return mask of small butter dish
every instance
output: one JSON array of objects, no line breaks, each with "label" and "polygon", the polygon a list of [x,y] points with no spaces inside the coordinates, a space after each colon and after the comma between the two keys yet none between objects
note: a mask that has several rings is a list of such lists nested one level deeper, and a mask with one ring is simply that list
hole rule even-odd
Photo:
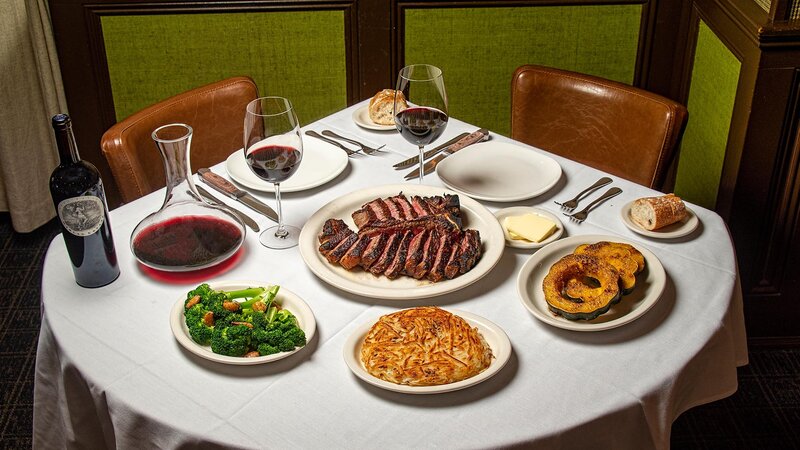
[{"label": "small butter dish", "polygon": [[[495,213],[495,216],[499,221],[504,232],[506,245],[513,248],[534,249],[542,247],[560,238],[564,231],[563,224],[557,216],[541,208],[520,206],[521,207],[511,207],[500,210]],[[504,222],[507,217],[526,215],[524,214],[533,214],[547,219],[555,224],[555,231],[546,238],[540,242],[535,242],[519,239],[513,239],[504,225]]]}]

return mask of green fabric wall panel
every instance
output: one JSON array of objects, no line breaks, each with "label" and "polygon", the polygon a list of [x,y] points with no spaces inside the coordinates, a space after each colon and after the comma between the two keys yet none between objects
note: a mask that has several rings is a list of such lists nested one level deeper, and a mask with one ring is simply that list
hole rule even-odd
[{"label": "green fabric wall panel", "polygon": [[265,12],[112,16],[103,16],[101,21],[116,114],[118,121],[145,107],[186,90],[232,76],[247,75],[254,79],[261,95],[277,95],[289,98],[294,104],[301,122],[308,123],[347,106],[347,91],[344,16],[342,11],[279,12]]},{"label": "green fabric wall panel", "polygon": [[715,207],[725,154],[741,66],[741,62],[734,55],[720,40],[706,24],[701,21],[696,46],[687,106],[689,118],[680,151],[674,192],[689,201],[711,209]]},{"label": "green fabric wall panel", "polygon": [[625,5],[507,7],[469,8],[408,9],[405,15],[405,64],[426,63],[439,66],[443,71],[450,104],[450,113],[455,117],[505,135],[510,135],[510,94],[511,78],[515,69],[523,64],[538,64],[595,75],[631,84],[634,74],[642,9],[641,4]]}]

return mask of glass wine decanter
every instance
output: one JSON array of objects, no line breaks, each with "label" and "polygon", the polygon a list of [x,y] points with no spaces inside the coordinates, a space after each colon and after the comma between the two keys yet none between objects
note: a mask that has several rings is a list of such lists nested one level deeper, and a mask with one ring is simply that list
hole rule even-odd
[{"label": "glass wine decanter", "polygon": [[131,249],[139,262],[154,269],[175,272],[195,270],[213,266],[227,259],[236,253],[244,241],[245,229],[239,218],[224,208],[204,202],[196,189],[191,175],[190,162],[190,149],[193,131],[190,126],[183,124],[168,124],[153,130],[152,136],[163,158],[166,181],[165,200],[160,209],[144,218],[136,227],[131,236]]}]

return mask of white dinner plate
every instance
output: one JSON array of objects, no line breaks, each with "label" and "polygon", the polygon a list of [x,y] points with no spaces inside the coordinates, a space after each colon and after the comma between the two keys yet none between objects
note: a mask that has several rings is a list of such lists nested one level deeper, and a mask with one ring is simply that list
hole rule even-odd
[{"label": "white dinner plate", "polygon": [[[550,244],[540,249],[528,259],[520,270],[517,281],[518,294],[524,307],[538,319],[553,326],[565,329],[579,331],[599,331],[615,328],[631,322],[646,313],[660,299],[666,284],[666,276],[663,266],[655,255],[641,245],[620,237],[600,235],[582,235],[568,237]],[[632,245],[643,254],[646,262],[646,269],[636,277],[636,285],[632,293],[622,296],[621,301],[612,306],[608,312],[592,320],[569,320],[550,311],[542,290],[542,282],[552,265],[565,255],[572,253],[577,246],[586,243],[595,243],[601,241],[621,242]]]},{"label": "white dinner plate", "polygon": [[630,211],[635,200],[624,205],[621,210],[621,215],[623,223],[631,230],[639,234],[650,237],[660,239],[671,239],[685,236],[693,232],[699,226],[699,220],[695,213],[690,208],[686,207],[687,216],[682,220],[678,222],[656,230],[647,230],[637,225],[631,218]]},{"label": "white dinner plate", "polygon": [[[510,247],[527,249],[540,248],[550,243],[559,239],[562,235],[564,231],[564,226],[560,219],[554,214],[541,208],[521,206],[507,208],[494,212],[504,231],[506,245]],[[534,214],[545,218],[556,224],[556,230],[548,237],[539,243],[525,240],[515,239],[511,238],[507,230],[503,225],[503,221],[506,217],[522,215],[525,214]]]},{"label": "white dinner plate", "polygon": [[311,216],[302,228],[299,240],[300,253],[308,267],[322,280],[342,290],[367,297],[398,300],[406,300],[432,297],[452,292],[470,285],[489,273],[499,260],[504,249],[504,237],[503,230],[493,214],[476,201],[468,197],[460,196],[461,215],[464,228],[476,229],[480,234],[484,251],[477,264],[468,272],[449,280],[443,280],[435,283],[427,280],[418,280],[404,275],[392,280],[382,276],[378,277],[359,269],[349,271],[338,265],[329,263],[318,250],[319,245],[318,234],[326,220],[333,218],[343,220],[353,231],[357,230],[350,215],[364,204],[377,198],[385,198],[403,193],[407,196],[415,195],[430,196],[456,193],[443,188],[416,184],[399,184],[373,187],[352,192],[330,202],[321,208]]},{"label": "white dinner plate", "polygon": [[[170,316],[170,324],[173,334],[178,342],[187,350],[196,355],[208,360],[231,365],[253,365],[267,363],[285,358],[299,351],[305,347],[299,347],[290,352],[280,352],[275,354],[248,358],[242,357],[235,357],[217,354],[211,351],[210,346],[203,346],[195,342],[191,337],[185,323],[184,312],[184,306],[186,298],[185,293],[173,306]],[[305,333],[307,342],[311,342],[316,330],[316,323],[314,315],[308,304],[291,291],[281,286],[275,299],[282,307],[289,310],[296,318],[299,326]],[[223,281],[208,283],[214,289],[234,290],[257,286],[267,287],[272,285],[257,281]]]},{"label": "white dinner plate", "polygon": [[504,142],[489,141],[472,145],[457,152],[446,158],[438,164],[436,170],[442,182],[452,189],[477,199],[498,202],[509,202],[522,200],[534,197],[547,191],[555,185],[561,177],[562,169],[556,161],[531,149]]},{"label": "white dinner plate", "polygon": [[491,349],[493,357],[489,367],[482,372],[472,377],[457,382],[434,386],[413,386],[397,384],[383,380],[373,376],[365,369],[360,357],[363,340],[378,318],[371,322],[366,322],[355,329],[345,342],[343,349],[343,353],[346,364],[357,377],[374,386],[391,391],[410,394],[434,394],[455,391],[472,386],[487,380],[499,372],[509,360],[512,347],[507,334],[497,325],[481,316],[458,310],[448,309],[447,311],[462,318],[473,327],[477,328],[484,338]]},{"label": "white dinner plate", "polygon": [[396,125],[392,124],[388,125],[379,124],[372,121],[369,115],[369,106],[364,106],[359,108],[353,112],[352,117],[355,123],[360,126],[367,129],[373,130],[386,131],[390,131],[392,130],[397,131]]},{"label": "white dinner plate", "polygon": [[[302,160],[296,172],[280,185],[282,193],[301,191],[317,187],[335,178],[347,167],[348,157],[346,153],[332,145],[316,139],[303,139],[303,155]],[[274,185],[257,177],[252,171],[245,161],[244,152],[240,149],[229,156],[226,161],[226,171],[232,179],[243,186],[250,189],[267,192],[274,192]]]}]

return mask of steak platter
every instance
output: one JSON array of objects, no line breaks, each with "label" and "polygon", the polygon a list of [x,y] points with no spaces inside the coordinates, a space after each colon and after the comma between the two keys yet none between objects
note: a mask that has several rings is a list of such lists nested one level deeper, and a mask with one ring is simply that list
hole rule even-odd
[{"label": "steak platter", "polygon": [[392,280],[403,275],[435,282],[445,279],[451,279],[472,269],[480,259],[482,248],[479,231],[472,229],[463,229],[459,199],[457,195],[449,195],[425,197],[417,196],[406,197],[401,193],[395,196],[375,199],[365,204],[351,215],[358,231],[354,231],[341,219],[327,219],[318,235],[320,253],[332,264],[338,264],[348,270],[365,270],[377,276],[383,275]]}]

